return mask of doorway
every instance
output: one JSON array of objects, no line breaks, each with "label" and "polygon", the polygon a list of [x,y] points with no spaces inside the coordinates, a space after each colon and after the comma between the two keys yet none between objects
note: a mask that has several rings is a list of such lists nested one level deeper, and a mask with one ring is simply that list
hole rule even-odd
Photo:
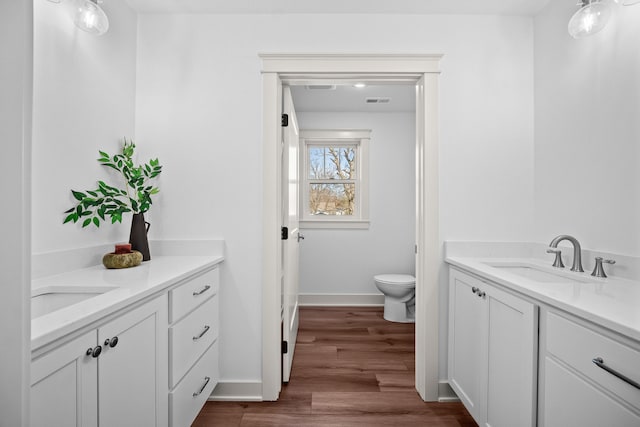
[{"label": "doorway", "polygon": [[438,400],[438,279],[441,260],[438,230],[438,80],[440,55],[332,55],[310,54],[303,55],[263,54],[263,119],[263,315],[262,400],[277,400],[281,385],[281,342],[280,338],[281,304],[282,253],[280,248],[282,205],[281,174],[282,170],[281,143],[282,85],[321,84],[328,81],[347,83],[362,81],[373,84],[397,82],[416,85],[416,379],[416,389],[424,401]]}]

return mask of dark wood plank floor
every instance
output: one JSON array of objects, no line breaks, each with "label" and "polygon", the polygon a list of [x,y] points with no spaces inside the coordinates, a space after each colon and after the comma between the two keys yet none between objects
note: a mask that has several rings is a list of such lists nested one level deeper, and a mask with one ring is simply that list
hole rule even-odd
[{"label": "dark wood plank floor", "polygon": [[414,389],[414,325],[388,322],[382,318],[382,308],[331,307],[327,308],[301,308],[299,332],[290,382],[284,386],[277,402],[208,402],[194,422],[193,427],[228,426],[401,426],[474,427],[478,426],[460,403],[424,403]]}]

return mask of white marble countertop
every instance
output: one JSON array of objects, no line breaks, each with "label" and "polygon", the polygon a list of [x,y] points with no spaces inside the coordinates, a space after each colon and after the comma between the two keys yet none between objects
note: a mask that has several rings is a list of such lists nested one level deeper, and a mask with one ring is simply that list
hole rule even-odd
[{"label": "white marble countertop", "polygon": [[108,270],[101,265],[32,280],[32,295],[46,292],[53,286],[59,290],[66,288],[92,288],[106,292],[78,303],[32,319],[31,326],[31,347],[32,351],[89,325],[117,311],[155,294],[159,294],[173,285],[191,276],[211,269],[224,260],[223,256],[207,255],[209,256],[154,256],[152,260],[133,268]]},{"label": "white marble countertop", "polygon": [[[572,272],[567,268],[561,270],[550,266],[548,262],[532,258],[489,258],[447,257],[445,262],[482,277],[548,305],[565,311],[600,325],[635,340],[640,341],[640,282],[611,277],[605,278],[596,278],[587,273]],[[543,282],[526,278],[497,266],[518,266],[533,267],[537,270],[561,276],[558,281]]]}]

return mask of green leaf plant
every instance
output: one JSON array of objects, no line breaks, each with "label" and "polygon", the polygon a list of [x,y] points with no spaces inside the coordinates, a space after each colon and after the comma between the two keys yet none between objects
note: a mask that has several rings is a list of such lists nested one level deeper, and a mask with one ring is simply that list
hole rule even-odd
[{"label": "green leaf plant", "polygon": [[159,189],[148,183],[163,171],[158,159],[153,159],[142,165],[134,165],[132,159],[136,147],[132,140],[127,141],[125,137],[122,152],[111,157],[107,152],[99,151],[100,156],[97,160],[104,166],[118,171],[124,179],[125,185],[124,189],[117,188],[109,185],[102,181],[98,181],[98,187],[94,190],[79,191],[71,190],[73,196],[77,202],[75,206],[65,211],[66,217],[63,223],[82,221],[83,228],[93,224],[96,228],[108,217],[112,223],[121,222],[124,213],[143,213],[148,211],[152,204],[151,196],[158,193]]}]

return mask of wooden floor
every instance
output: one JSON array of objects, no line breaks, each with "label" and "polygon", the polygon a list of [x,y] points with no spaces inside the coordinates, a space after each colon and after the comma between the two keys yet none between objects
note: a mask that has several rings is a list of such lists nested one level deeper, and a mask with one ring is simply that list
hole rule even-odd
[{"label": "wooden floor", "polygon": [[208,402],[194,422],[194,427],[225,426],[424,426],[443,427],[478,426],[460,403],[424,403],[414,389],[414,325],[388,322],[382,318],[382,308],[341,308],[301,308],[299,332],[290,382],[284,386],[277,402]]}]

